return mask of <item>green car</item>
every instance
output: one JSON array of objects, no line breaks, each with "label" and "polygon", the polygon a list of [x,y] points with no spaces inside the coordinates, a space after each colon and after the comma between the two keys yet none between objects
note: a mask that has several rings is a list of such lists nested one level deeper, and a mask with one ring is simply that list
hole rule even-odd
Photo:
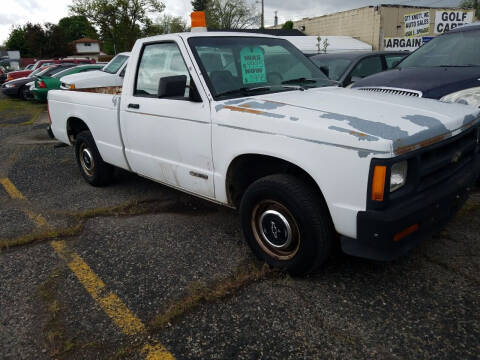
[{"label": "green car", "polygon": [[60,78],[64,76],[78,73],[102,69],[106,65],[101,63],[100,64],[96,64],[81,65],[69,68],[68,68],[55,74],[51,76],[47,76],[41,77],[36,78],[34,86],[31,90],[35,99],[35,100],[43,102],[47,101],[47,95],[49,90],[56,89],[60,89],[61,81],[60,83]]}]

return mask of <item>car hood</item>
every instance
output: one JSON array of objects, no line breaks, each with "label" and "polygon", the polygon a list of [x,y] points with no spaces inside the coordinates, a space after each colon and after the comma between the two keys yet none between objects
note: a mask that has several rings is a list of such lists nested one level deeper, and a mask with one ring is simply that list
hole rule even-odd
[{"label": "car hood", "polygon": [[32,71],[33,70],[18,70],[16,71],[12,71],[7,74],[8,75],[15,77],[25,76],[29,75]]},{"label": "car hood", "polygon": [[116,74],[112,74],[99,70],[93,70],[95,71],[84,72],[65,76],[60,79],[61,82],[67,84],[75,84],[75,88],[86,87],[113,86],[120,85],[122,84],[117,84],[118,80],[123,81],[123,78],[121,78]]},{"label": "car hood", "polygon": [[[357,150],[362,157],[371,154],[389,156],[402,154],[448,138],[457,134],[480,121],[480,110],[466,105],[444,103],[434,100],[373,93],[334,87],[327,87],[300,91],[291,91],[223,101],[214,104],[215,122],[219,125],[258,132],[285,136],[318,143]],[[236,112],[237,116],[232,116],[232,112]]]},{"label": "car hood", "polygon": [[413,68],[395,69],[372,75],[355,83],[352,88],[363,87],[388,87],[421,91],[424,97],[438,99],[450,93],[472,87],[480,86],[480,66],[474,66],[470,67],[431,67]]},{"label": "car hood", "polygon": [[19,78],[12,80],[7,83],[11,84],[22,85],[35,80],[33,77],[23,77]]}]

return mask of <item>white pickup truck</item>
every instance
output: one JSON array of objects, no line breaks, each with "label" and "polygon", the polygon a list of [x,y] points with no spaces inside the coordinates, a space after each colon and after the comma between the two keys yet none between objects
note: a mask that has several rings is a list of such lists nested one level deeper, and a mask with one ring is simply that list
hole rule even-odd
[{"label": "white pickup truck", "polygon": [[132,50],[121,93],[70,91],[59,90],[48,92],[52,133],[60,141],[74,146],[76,158],[83,177],[92,185],[101,186],[110,183],[114,167],[122,168],[161,183],[221,204],[239,209],[245,238],[256,255],[269,264],[299,274],[311,271],[323,263],[338,241],[345,253],[372,259],[390,260],[408,251],[421,239],[447,221],[465,200],[479,173],[479,139],[480,111],[469,106],[386,94],[375,94],[336,87],[298,50],[286,40],[264,35],[198,32],[157,36],[138,40]]}]

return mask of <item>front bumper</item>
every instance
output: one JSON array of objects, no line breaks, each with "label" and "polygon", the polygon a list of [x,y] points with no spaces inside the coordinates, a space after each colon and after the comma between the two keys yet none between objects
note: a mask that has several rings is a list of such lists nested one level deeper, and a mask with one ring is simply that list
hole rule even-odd
[{"label": "front bumper", "polygon": [[8,96],[18,96],[18,94],[19,88],[15,87],[9,87],[11,88],[3,87],[1,89],[3,93],[4,94]]},{"label": "front bumper", "polygon": [[[467,199],[470,191],[475,185],[480,173],[480,163],[477,159],[472,166],[467,166],[446,181],[435,187],[404,201],[392,208],[385,210],[370,210],[359,212],[357,216],[357,239],[342,237],[341,242],[342,249],[347,254],[375,260],[390,261],[403,255],[418,244],[422,239],[441,229],[456,213]],[[410,234],[394,242],[395,236],[412,227],[415,226],[416,230]]]}]

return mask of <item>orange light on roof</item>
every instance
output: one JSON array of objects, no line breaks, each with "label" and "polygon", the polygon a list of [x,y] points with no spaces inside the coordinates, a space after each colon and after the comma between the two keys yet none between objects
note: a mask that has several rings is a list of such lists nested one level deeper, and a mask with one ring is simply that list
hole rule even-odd
[{"label": "orange light on roof", "polygon": [[205,13],[202,11],[195,11],[191,13],[191,25],[192,29],[195,28],[206,28],[206,22]]},{"label": "orange light on roof", "polygon": [[396,234],[394,237],[393,241],[397,242],[402,239],[418,230],[419,229],[419,225],[417,224],[415,224],[411,226]]},{"label": "orange light on roof", "polygon": [[374,171],[372,183],[371,195],[371,199],[374,201],[382,202],[384,199],[384,195],[386,176],[387,167],[385,166],[375,166]]}]

